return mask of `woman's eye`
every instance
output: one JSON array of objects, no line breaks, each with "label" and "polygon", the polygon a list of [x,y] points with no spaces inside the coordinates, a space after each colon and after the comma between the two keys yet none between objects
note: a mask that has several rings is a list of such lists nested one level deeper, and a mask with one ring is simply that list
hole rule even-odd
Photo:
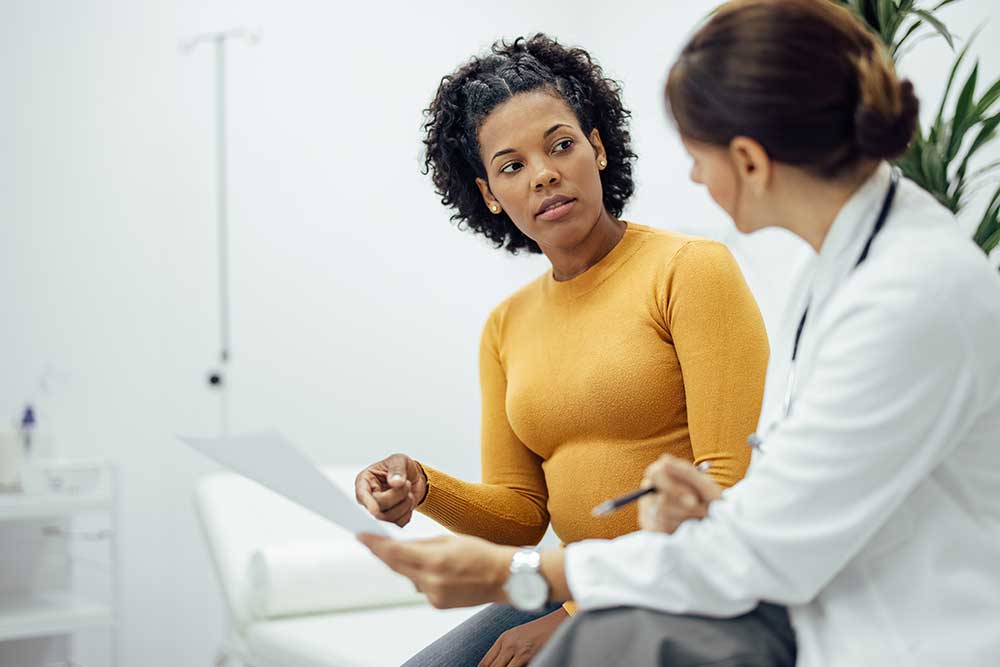
[{"label": "woman's eye", "polygon": [[574,141],[568,138],[560,141],[556,143],[553,149],[553,152],[562,152],[567,150],[573,145]]},{"label": "woman's eye", "polygon": [[517,162],[512,162],[503,166],[500,170],[503,173],[514,173],[524,167],[521,163]]}]

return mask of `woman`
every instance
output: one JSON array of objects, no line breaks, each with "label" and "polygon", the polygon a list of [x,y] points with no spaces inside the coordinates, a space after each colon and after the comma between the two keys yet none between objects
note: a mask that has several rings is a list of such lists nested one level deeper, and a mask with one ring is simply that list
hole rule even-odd
[{"label": "woman", "polygon": [[[915,128],[918,104],[911,83],[897,79],[890,60],[868,31],[843,8],[821,0],[743,0],[726,4],[695,34],[670,72],[665,96],[693,163],[692,179],[704,186],[744,233],[775,224],[796,233],[818,252],[808,306],[787,323],[790,344],[776,353],[795,361],[782,416],[754,439],[762,453],[747,478],[726,492],[677,458],[651,465],[644,482],[660,491],[645,497],[640,511],[642,531],[613,540],[589,540],[541,554],[539,568],[507,572],[515,551],[465,537],[403,545],[363,536],[375,553],[415,581],[439,607],[525,597],[527,577],[539,577],[551,601],[573,597],[584,610],[621,606],[633,608],[583,612],[561,631],[535,665],[660,664],[789,664],[770,648],[732,641],[720,648],[720,617],[738,617],[764,601],[788,605],[798,641],[798,664],[804,667],[994,665],[1000,650],[1000,465],[1000,277],[932,196],[898,176],[886,161],[903,153]],[[711,505],[707,516],[665,535],[658,515],[677,492],[696,493]]]},{"label": "woman", "polygon": [[[750,458],[744,437],[754,424],[761,400],[768,348],[760,313],[732,256],[723,245],[627,223],[618,219],[633,189],[627,117],[617,88],[583,50],[566,48],[543,35],[495,45],[490,55],[474,59],[443,80],[429,109],[426,127],[427,164],[443,202],[456,210],[453,219],[510,251],[542,252],[552,269],[502,302],[487,319],[480,347],[482,406],[482,483],[465,482],[400,454],[364,469],[357,478],[357,499],[378,518],[404,525],[416,508],[453,530],[507,545],[535,545],[551,523],[562,542],[621,536],[639,527],[634,506],[609,517],[592,517],[593,507],[638,485],[644,469],[664,453],[711,466],[709,475],[724,487],[741,479]],[[499,606],[486,610],[414,658],[410,665],[523,665],[568,614],[558,605],[529,613]]]}]

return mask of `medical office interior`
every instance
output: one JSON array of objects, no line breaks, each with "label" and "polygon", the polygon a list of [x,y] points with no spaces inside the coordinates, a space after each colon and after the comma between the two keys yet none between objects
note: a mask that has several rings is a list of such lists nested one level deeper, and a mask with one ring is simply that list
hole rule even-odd
[{"label": "medical office interior", "polygon": [[[479,477],[478,344],[483,323],[495,304],[548,267],[539,255],[510,255],[455,227],[422,168],[421,117],[443,75],[500,39],[542,32],[590,51],[623,89],[636,151],[636,192],[623,219],[723,241],[735,254],[771,332],[782,316],[813,253],[789,234],[769,230],[744,238],[688,175],[691,164],[664,111],[663,86],[668,66],[713,1],[410,2],[3,0],[0,4],[0,425],[4,448],[0,500],[0,667],[127,667],[395,665],[471,612],[432,610],[409,585],[350,545],[317,604],[254,604],[248,561],[255,550],[283,540],[317,543],[343,536],[231,477],[213,477],[221,468],[176,438],[277,430],[346,486],[359,467],[398,450],[471,480]],[[922,98],[922,127],[932,123],[958,52],[975,36],[945,109],[949,112],[977,60],[980,97],[1000,72],[1000,8],[991,0],[958,0],[934,12],[953,34],[953,46],[926,24],[897,63]],[[971,238],[997,190],[997,171],[969,191],[958,222]],[[1000,160],[1000,140],[977,151],[972,168]],[[225,32],[224,58],[211,36]],[[228,232],[219,238],[220,203]]]}]

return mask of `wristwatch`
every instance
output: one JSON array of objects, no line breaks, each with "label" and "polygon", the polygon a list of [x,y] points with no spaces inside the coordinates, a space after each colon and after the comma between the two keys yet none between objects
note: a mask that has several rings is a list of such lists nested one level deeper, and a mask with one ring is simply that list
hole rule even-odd
[{"label": "wristwatch", "polygon": [[543,608],[549,597],[549,584],[540,571],[541,554],[533,549],[521,549],[513,554],[508,577],[503,589],[514,608],[523,611],[537,611]]}]

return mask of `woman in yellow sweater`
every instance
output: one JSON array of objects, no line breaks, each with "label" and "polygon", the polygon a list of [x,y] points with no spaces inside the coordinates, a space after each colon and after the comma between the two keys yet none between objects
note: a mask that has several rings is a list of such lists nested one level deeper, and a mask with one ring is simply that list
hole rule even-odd
[{"label": "woman in yellow sweater", "polygon": [[[618,219],[633,189],[630,138],[619,88],[582,49],[568,49],[542,34],[529,39],[495,44],[490,55],[473,59],[443,81],[426,115],[426,163],[443,203],[456,210],[452,218],[507,250],[545,253],[553,268],[500,303],[487,320],[479,349],[482,404],[482,483],[466,482],[398,453],[368,467],[357,477],[357,499],[377,518],[405,525],[416,508],[454,531],[509,545],[535,545],[550,524],[564,544],[588,538],[613,538],[639,528],[634,506],[602,519],[590,515],[595,504],[638,487],[646,467],[664,453],[711,466],[710,475],[724,487],[742,478],[750,459],[745,437],[756,427],[769,349],[760,313],[730,252],[721,244],[628,223]],[[480,613],[414,657],[407,665],[515,667],[526,664],[568,613],[557,606],[537,615],[496,606]]]}]

